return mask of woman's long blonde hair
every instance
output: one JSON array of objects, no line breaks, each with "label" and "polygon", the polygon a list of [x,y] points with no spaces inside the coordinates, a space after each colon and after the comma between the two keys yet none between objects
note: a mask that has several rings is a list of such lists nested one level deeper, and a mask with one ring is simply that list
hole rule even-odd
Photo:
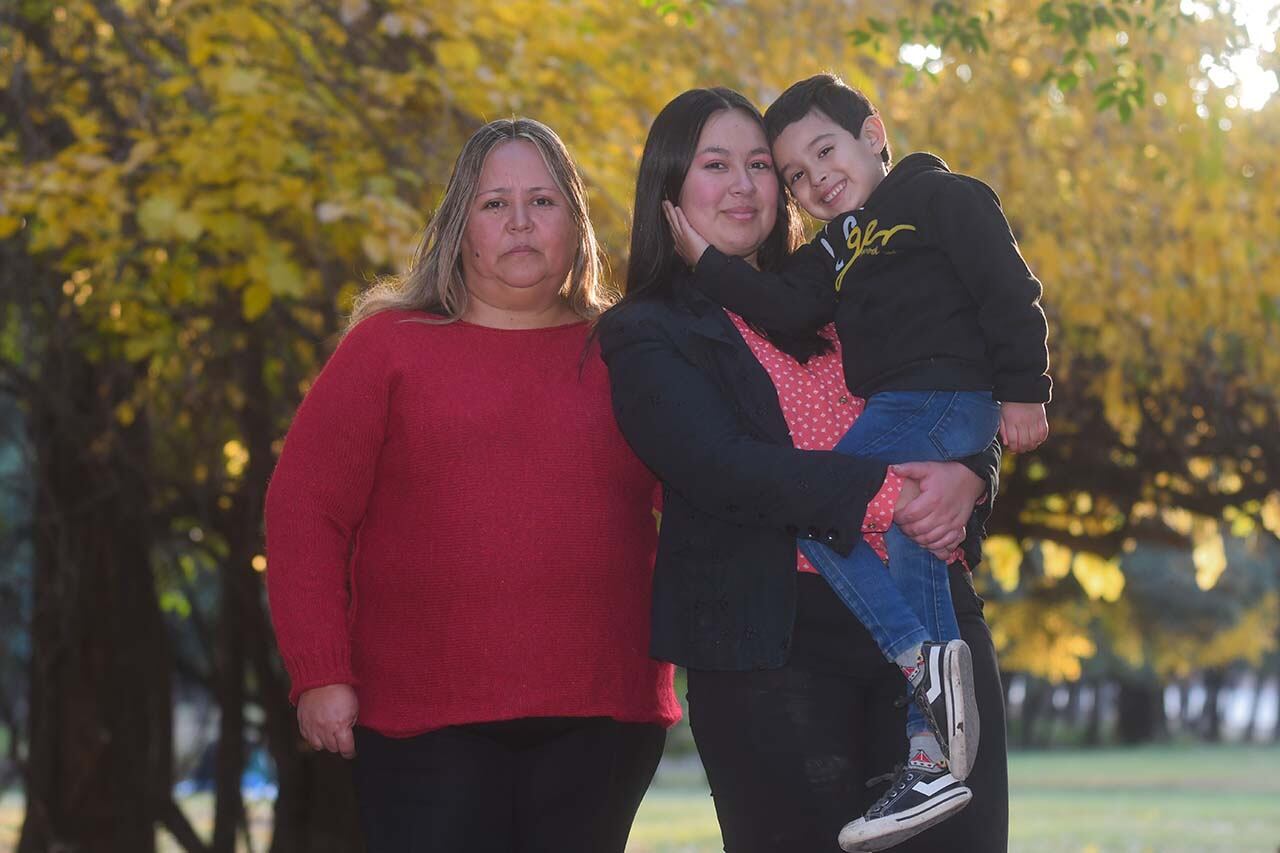
[{"label": "woman's long blonde hair", "polygon": [[464,146],[456,161],[441,203],[425,229],[408,270],[401,275],[381,278],[355,300],[347,330],[374,313],[393,309],[425,311],[443,316],[448,323],[461,318],[469,302],[461,260],[461,243],[482,169],[488,154],[503,143],[521,139],[535,145],[563,197],[578,230],[578,245],[570,276],[560,293],[573,311],[585,320],[593,320],[614,300],[606,288],[604,262],[589,218],[588,199],[584,183],[564,144],[551,128],[531,118],[494,120],[476,131]]}]

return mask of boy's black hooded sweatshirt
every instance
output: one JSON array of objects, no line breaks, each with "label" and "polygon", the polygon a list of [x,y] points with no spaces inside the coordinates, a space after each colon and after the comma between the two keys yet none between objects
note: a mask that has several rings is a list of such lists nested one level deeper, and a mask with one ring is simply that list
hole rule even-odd
[{"label": "boy's black hooded sweatshirt", "polygon": [[941,158],[920,152],[906,157],[881,181],[861,209],[837,217],[789,259],[781,273],[757,272],[742,260],[709,248],[695,266],[695,286],[760,328],[792,335],[817,329],[834,319],[842,346],[846,380],[851,391],[862,397],[888,390],[990,390],[998,401],[1038,403],[1050,401],[1046,319],[1039,304],[1042,288],[1023,260],[995,193],[980,180],[951,172]]}]

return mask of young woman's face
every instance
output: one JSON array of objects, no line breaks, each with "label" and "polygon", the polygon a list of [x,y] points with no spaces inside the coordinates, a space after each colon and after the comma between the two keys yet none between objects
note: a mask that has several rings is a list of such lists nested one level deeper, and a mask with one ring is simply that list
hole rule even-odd
[{"label": "young woman's face", "polygon": [[542,300],[558,292],[568,278],[576,255],[579,235],[568,206],[537,149],[530,142],[517,139],[500,145],[487,154],[462,240],[462,263],[467,289],[488,304],[510,308]]},{"label": "young woman's face", "polygon": [[689,222],[710,244],[726,254],[742,257],[754,265],[758,250],[773,229],[777,216],[779,185],[764,132],[754,118],[738,110],[726,109],[713,115],[702,129],[693,161],[685,177],[678,202]]}]

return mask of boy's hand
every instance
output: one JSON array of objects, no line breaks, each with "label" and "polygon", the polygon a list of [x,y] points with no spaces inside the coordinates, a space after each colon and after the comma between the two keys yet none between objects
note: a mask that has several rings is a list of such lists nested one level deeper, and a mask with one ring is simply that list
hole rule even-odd
[{"label": "boy's hand", "polygon": [[668,201],[662,201],[663,209],[672,231],[677,252],[686,263],[691,267],[695,266],[710,244],[690,225],[682,210]]},{"label": "boy's hand", "polygon": [[1044,403],[1035,403],[1001,402],[1000,436],[1006,447],[1013,452],[1026,452],[1034,449],[1044,442],[1048,435],[1049,430]]}]

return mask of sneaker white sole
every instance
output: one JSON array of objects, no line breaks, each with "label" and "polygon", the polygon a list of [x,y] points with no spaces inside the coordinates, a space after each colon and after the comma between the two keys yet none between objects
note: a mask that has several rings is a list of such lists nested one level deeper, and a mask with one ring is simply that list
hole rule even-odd
[{"label": "sneaker white sole", "polygon": [[948,682],[948,688],[945,695],[950,729],[948,733],[948,762],[951,773],[957,780],[964,781],[970,773],[977,754],[980,738],[980,724],[975,691],[971,653],[969,648],[962,640],[952,640],[945,646],[943,666]]},{"label": "sneaker white sole", "polygon": [[880,851],[894,846],[941,822],[965,807],[972,798],[972,791],[963,785],[935,799],[922,803],[914,809],[894,815],[870,820],[859,818],[844,827],[838,837],[839,846],[847,853],[858,851]]}]

